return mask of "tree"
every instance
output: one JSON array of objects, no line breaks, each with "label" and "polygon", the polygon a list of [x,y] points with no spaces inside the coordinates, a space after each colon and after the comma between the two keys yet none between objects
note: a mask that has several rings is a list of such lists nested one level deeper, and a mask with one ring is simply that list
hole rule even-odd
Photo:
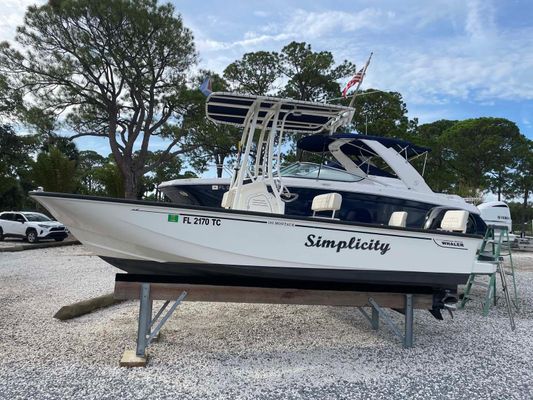
[{"label": "tree", "polygon": [[48,152],[42,152],[37,155],[37,158],[31,169],[31,175],[36,185],[44,188],[44,190],[54,192],[64,192],[69,193],[74,192],[77,186],[76,178],[76,165],[75,161],[71,160],[57,148],[51,146]]},{"label": "tree", "polygon": [[[408,111],[400,93],[396,92],[387,92],[374,89],[368,89],[356,95],[354,104],[355,112],[353,123],[356,130],[363,134],[410,139],[409,133],[414,130],[417,124],[416,120],[409,121],[407,114]],[[350,99],[345,100],[346,106]]]},{"label": "tree", "polygon": [[523,219],[522,223],[527,221],[527,210],[531,192],[533,191],[533,141],[525,138],[515,149],[516,163],[513,172],[510,177],[510,182],[506,189],[506,197],[514,198],[515,197],[522,197]]},{"label": "tree", "polygon": [[[228,125],[220,124],[216,124],[208,120],[205,113],[205,97],[197,90],[194,101],[197,105],[197,119],[191,129],[194,133],[191,137],[195,141],[198,146],[188,154],[188,160],[195,170],[201,172],[205,172],[212,163],[216,164],[217,176],[221,177],[223,173],[223,167],[227,159],[236,154],[238,145],[242,132],[239,128]],[[210,75],[212,82],[212,87],[214,91],[229,91],[229,84],[225,79],[216,74],[211,71],[201,71],[196,80],[197,85],[203,76]]]},{"label": "tree", "polygon": [[[418,126],[416,134],[412,137],[414,143],[431,149],[426,162],[424,176],[426,181],[431,188],[438,192],[448,192],[452,190],[457,180],[457,171],[454,170],[450,162],[450,153],[446,146],[444,139],[446,131],[455,125],[458,121],[446,120],[441,120]],[[415,164],[419,169],[423,168],[423,160],[418,160]]]},{"label": "tree", "polygon": [[[197,176],[191,171],[186,171],[182,175],[181,171],[183,164],[182,159],[176,157],[160,165],[151,172],[143,177],[145,191],[153,192],[155,189],[155,193],[143,193],[145,198],[156,200],[163,200],[163,194],[158,190],[158,185],[163,182],[175,179],[186,178],[196,178]],[[157,151],[150,156],[154,158],[158,157]]]},{"label": "tree", "polygon": [[[491,182],[498,182],[502,173],[513,164],[513,154],[517,145],[521,140],[521,135],[516,125],[511,121],[501,118],[487,118],[468,119],[457,123],[447,130],[443,139],[449,152],[450,157],[449,161],[457,173],[459,185],[473,189],[487,189]],[[496,188],[501,193],[501,185]]]},{"label": "tree", "polygon": [[79,151],[78,168],[78,175],[80,184],[79,191],[84,194],[99,194],[103,193],[105,189],[96,177],[98,168],[101,168],[106,162],[106,158],[94,151],[91,150]]},{"label": "tree", "polygon": [[48,110],[33,106],[31,107],[20,107],[19,115],[21,120],[32,130],[35,132],[36,138],[40,141],[41,151],[48,152],[50,147],[56,147],[64,154],[68,156],[71,160],[78,162],[79,152],[74,142],[68,137],[56,133],[61,127],[56,115]]},{"label": "tree", "polygon": [[116,164],[112,155],[107,158],[105,164],[95,170],[94,175],[95,180],[104,188],[104,195],[111,197],[121,198],[124,197],[124,181],[120,170]]},{"label": "tree", "polygon": [[[188,112],[185,73],[197,61],[192,34],[183,24],[181,16],[175,16],[173,6],[169,4],[159,6],[155,0],[54,0],[45,5],[28,7],[23,26],[18,27],[16,41],[26,50],[21,52],[2,42],[0,53],[0,66],[18,81],[18,86],[29,91],[38,99],[40,108],[57,112],[64,111],[67,115],[66,121],[76,133],[72,138],[83,136],[104,137],[108,139],[114,158],[123,178],[126,198],[135,198],[142,176],[156,167],[170,155],[181,154],[189,149],[180,145],[188,132],[181,128]],[[168,143],[159,160],[147,164],[149,142],[152,136],[164,137]],[[138,151],[138,157],[133,157],[134,151]]]},{"label": "tree", "polygon": [[516,234],[516,232],[528,232],[533,235],[533,206],[519,202],[509,202],[508,205],[510,210],[513,223],[513,230]]},{"label": "tree", "polygon": [[30,188],[30,184],[27,178],[27,171],[31,162],[31,154],[34,149],[34,138],[29,136],[23,136],[17,135],[13,129],[8,125],[0,125],[0,209],[18,209],[24,206],[26,197],[25,192]]},{"label": "tree", "polygon": [[339,96],[340,92],[340,87],[337,81],[342,78],[356,73],[356,66],[346,60],[338,66],[334,66],[335,62],[332,53],[327,51],[315,52],[311,49],[311,45],[304,42],[292,42],[282,49],[281,56],[281,70],[283,74],[288,80],[286,85],[282,91],[281,95],[300,100],[313,101],[322,101],[328,98],[334,98]]},{"label": "tree", "polygon": [[281,76],[279,55],[275,52],[257,51],[259,52],[248,53],[244,54],[241,60],[237,60],[227,66],[223,73],[224,78],[233,83],[233,90],[241,93],[245,93],[257,95],[265,95],[275,89],[274,82]]},{"label": "tree", "polygon": [[76,144],[67,137],[58,135],[52,132],[51,134],[43,138],[42,137],[43,142],[41,146],[41,151],[45,152],[49,152],[50,148],[55,148],[59,150],[62,154],[66,155],[69,159],[75,161],[76,165],[79,161],[80,154]]},{"label": "tree", "polygon": [[0,74],[0,117],[9,116],[14,114],[18,110],[22,107],[23,100],[22,95],[20,91],[15,90],[9,81],[7,76]]}]

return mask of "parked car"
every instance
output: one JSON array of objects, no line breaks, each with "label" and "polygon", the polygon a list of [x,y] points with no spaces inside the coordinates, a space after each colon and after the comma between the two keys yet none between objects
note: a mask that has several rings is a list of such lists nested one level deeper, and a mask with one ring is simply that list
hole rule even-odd
[{"label": "parked car", "polygon": [[30,243],[34,243],[42,239],[53,239],[57,241],[63,241],[68,235],[68,230],[60,223],[51,219],[42,213],[34,212],[18,212],[11,211],[0,213],[0,241],[7,237],[17,237],[25,239]]}]

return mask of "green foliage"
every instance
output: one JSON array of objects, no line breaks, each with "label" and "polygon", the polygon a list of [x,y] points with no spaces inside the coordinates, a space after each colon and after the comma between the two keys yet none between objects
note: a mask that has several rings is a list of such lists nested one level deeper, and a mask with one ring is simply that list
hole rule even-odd
[{"label": "green foliage", "polygon": [[[423,146],[428,147],[432,150],[428,155],[425,170],[424,177],[429,186],[436,192],[452,192],[457,180],[458,171],[453,168],[450,162],[451,156],[449,151],[448,151],[444,133],[449,129],[455,125],[458,121],[444,120],[439,120],[432,123],[424,124],[419,126],[416,133],[412,137],[414,143]],[[413,164],[422,172],[424,159],[420,158]]]},{"label": "green foliage", "polygon": [[54,131],[58,128],[57,119],[53,112],[34,106],[24,109],[21,113],[21,117],[25,124],[34,130],[39,136],[44,137],[54,135]]},{"label": "green foliage", "polygon": [[7,76],[0,74],[0,117],[6,116],[10,116],[18,112],[16,111],[22,108],[23,99],[22,98],[22,91],[14,89],[12,82],[10,82]]},{"label": "green foliage", "polygon": [[31,188],[31,184],[27,176],[28,168],[32,161],[30,155],[34,148],[35,144],[33,137],[17,135],[11,127],[7,125],[0,125],[0,210],[7,209],[16,209],[23,208],[26,202],[25,191]]},{"label": "green foliage", "polygon": [[111,156],[106,160],[107,162],[100,167],[94,170],[94,178],[103,188],[103,193],[98,193],[109,197],[122,198],[124,197],[124,181],[121,173],[119,169]]},{"label": "green foliage", "polygon": [[61,136],[53,133],[49,133],[51,134],[45,136],[41,136],[41,140],[42,142],[40,150],[44,152],[48,152],[50,148],[57,148],[59,151],[77,164],[79,160],[80,155],[77,147],[74,142],[67,137]]},{"label": "green foliage", "polygon": [[292,42],[284,47],[281,52],[281,71],[288,81],[280,95],[289,97],[300,100],[315,101],[322,101],[328,98],[335,98],[339,96],[340,92],[340,87],[336,80],[356,73],[356,66],[346,60],[342,64],[335,66],[335,62],[332,53],[327,51],[315,52],[311,49],[311,45],[304,42]]},{"label": "green foliage", "polygon": [[71,193],[77,188],[76,175],[76,165],[75,161],[71,160],[57,148],[51,146],[48,152],[42,152],[38,154],[37,158],[32,167],[31,174],[36,186],[42,186],[45,191]]},{"label": "green foliage", "polygon": [[237,60],[227,66],[224,71],[224,78],[233,83],[233,90],[238,92],[259,95],[265,95],[269,93],[274,89],[274,82],[281,76],[279,55],[274,52],[258,51],[244,54],[241,60]]},{"label": "green foliage", "polygon": [[508,205],[510,209],[512,221],[513,221],[513,232],[518,233],[523,231],[528,232],[531,236],[533,233],[533,206],[529,204],[524,205],[523,203],[517,202],[509,202]]},{"label": "green foliage", "polygon": [[528,202],[531,196],[531,192],[533,191],[533,141],[524,138],[516,147],[514,155],[515,165],[511,175],[509,184],[505,186],[505,193],[507,197],[521,197],[524,211],[528,206]]},{"label": "green foliage", "polygon": [[80,185],[78,191],[79,193],[91,195],[98,195],[105,194],[106,190],[104,185],[96,177],[98,169],[102,167],[107,161],[105,158],[96,152],[91,150],[79,151],[77,174]]},{"label": "green foliage", "polygon": [[[18,81],[18,86],[28,88],[39,101],[39,108],[66,113],[68,123],[78,136],[96,136],[108,138],[113,155],[124,179],[127,197],[135,196],[140,179],[149,170],[145,163],[150,139],[153,135],[171,134],[169,146],[162,154],[180,154],[184,149],[176,149],[187,132],[179,128],[188,107],[185,94],[185,74],[196,58],[192,34],[183,24],[180,16],[175,16],[173,5],[158,5],[156,0],[58,0],[41,6],[29,6],[22,28],[18,28],[16,40],[25,51],[20,52],[3,42],[0,51],[0,67],[11,72],[11,78]],[[140,145],[138,157],[133,161],[134,145],[137,141]]]},{"label": "green foliage", "polygon": [[[416,121],[411,121],[411,125],[407,115],[407,110],[406,105],[400,93],[396,92],[386,92],[373,89],[367,89],[356,96],[354,104],[355,112],[353,121],[354,127],[358,132],[369,135],[395,137],[405,139],[409,139],[409,131],[416,125]],[[346,106],[350,99],[345,100]]]},{"label": "green foliage", "polygon": [[457,178],[460,185],[476,188],[487,188],[492,183],[499,188],[501,175],[513,167],[513,154],[517,144],[522,138],[516,125],[511,121],[501,118],[478,118],[461,121],[447,129],[443,138],[449,151],[449,162],[454,169],[460,172]]}]

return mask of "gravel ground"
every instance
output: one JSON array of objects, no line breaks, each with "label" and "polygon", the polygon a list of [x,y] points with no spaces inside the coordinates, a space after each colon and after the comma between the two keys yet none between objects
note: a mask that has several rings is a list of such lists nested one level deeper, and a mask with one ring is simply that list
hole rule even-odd
[{"label": "gravel ground", "polygon": [[516,318],[517,330],[511,333],[503,301],[486,318],[481,315],[480,302],[474,301],[452,318],[437,322],[426,311],[415,311],[415,348],[404,350],[384,326],[377,335],[355,309],[329,307],[200,303],[183,303],[163,329],[161,340],[150,347],[150,362],[147,368],[128,369],[117,367],[123,349],[134,348],[138,303],[128,302],[67,322],[56,321],[51,317],[61,306],[112,291],[115,270],[80,246],[71,246],[14,253],[0,253],[0,399],[132,398],[229,399],[383,399],[461,399],[532,399],[533,393],[533,254],[523,253],[515,255],[522,311]]}]

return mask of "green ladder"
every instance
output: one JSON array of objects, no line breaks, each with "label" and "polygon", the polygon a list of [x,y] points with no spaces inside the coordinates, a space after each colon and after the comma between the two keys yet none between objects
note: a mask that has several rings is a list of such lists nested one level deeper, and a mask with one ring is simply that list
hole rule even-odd
[{"label": "green ladder", "polygon": [[[478,261],[494,263],[497,267],[495,272],[491,274],[471,274],[467,282],[463,297],[458,308],[464,308],[466,302],[472,298],[471,292],[473,285],[486,287],[487,290],[483,304],[483,315],[487,316],[492,304],[496,305],[496,275],[499,274],[501,279],[503,292],[506,298],[509,315],[511,319],[511,324],[514,330],[514,322],[512,316],[511,302],[518,311],[518,294],[514,267],[511,250],[511,245],[507,226],[490,225],[487,229],[480,249],[478,255]],[[508,290],[507,275],[512,276],[512,280],[514,292],[514,299],[512,300]],[[489,276],[489,284],[479,282],[475,280],[478,275]],[[503,261],[505,257],[509,257],[509,267],[511,268],[506,269]]]}]

